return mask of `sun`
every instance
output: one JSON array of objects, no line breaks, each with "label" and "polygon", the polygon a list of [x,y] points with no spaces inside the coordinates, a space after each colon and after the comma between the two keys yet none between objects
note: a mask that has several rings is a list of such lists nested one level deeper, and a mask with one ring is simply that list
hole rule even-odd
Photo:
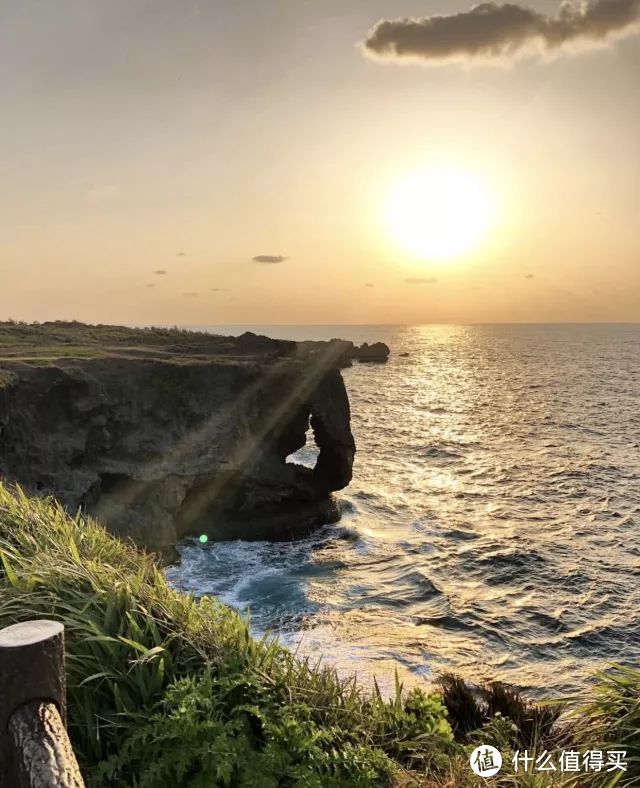
[{"label": "sun", "polygon": [[448,166],[443,166],[417,171],[397,183],[388,196],[385,213],[390,232],[401,245],[414,255],[423,259],[447,261],[455,259],[477,248],[486,236],[494,221],[494,200],[489,188],[481,178],[469,171]]}]

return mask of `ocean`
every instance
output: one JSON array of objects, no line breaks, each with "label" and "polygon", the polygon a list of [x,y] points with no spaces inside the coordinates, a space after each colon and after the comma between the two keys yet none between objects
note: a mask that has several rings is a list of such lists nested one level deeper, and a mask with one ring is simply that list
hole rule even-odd
[{"label": "ocean", "polygon": [[[342,521],[296,543],[232,542],[202,545],[191,541],[180,545],[182,564],[167,571],[172,585],[198,597],[209,593],[250,616],[252,630],[259,635],[269,632],[300,654],[322,659],[343,674],[356,673],[365,685],[374,674],[384,688],[393,685],[395,671],[406,685],[431,683],[444,670],[472,679],[504,680],[533,697],[555,697],[583,690],[593,671],[609,663],[640,663],[640,325],[490,325],[346,326],[211,326],[215,333],[238,334],[247,329],[278,338],[385,341],[393,352],[387,365],[357,364],[343,372],[350,399],[357,451],[352,484],[338,494],[344,510]],[[316,450],[310,439],[294,460],[312,465]]]}]

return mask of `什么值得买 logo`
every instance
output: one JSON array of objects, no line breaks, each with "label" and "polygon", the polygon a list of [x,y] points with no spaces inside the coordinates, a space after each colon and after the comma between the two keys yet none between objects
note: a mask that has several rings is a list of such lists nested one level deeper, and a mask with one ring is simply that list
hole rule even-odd
[{"label": "\u4ec0\u4e48\u503c\u5f97\u4e70 logo", "polygon": [[480,745],[472,752],[469,760],[471,768],[476,775],[483,777],[490,777],[495,775],[499,772],[502,765],[502,757],[500,752],[494,747],[490,745]]}]

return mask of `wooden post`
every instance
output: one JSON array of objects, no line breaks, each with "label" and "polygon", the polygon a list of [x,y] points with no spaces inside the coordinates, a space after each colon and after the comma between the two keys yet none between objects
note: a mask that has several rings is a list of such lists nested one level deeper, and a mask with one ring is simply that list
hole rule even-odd
[{"label": "wooden post", "polygon": [[0,630],[0,771],[3,788],[85,788],[65,727],[64,626],[57,621],[37,620],[17,624]]}]

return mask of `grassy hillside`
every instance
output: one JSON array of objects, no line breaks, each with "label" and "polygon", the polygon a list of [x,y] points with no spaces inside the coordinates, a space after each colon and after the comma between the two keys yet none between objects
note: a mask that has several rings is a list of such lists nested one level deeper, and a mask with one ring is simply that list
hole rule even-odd
[{"label": "grassy hillside", "polygon": [[279,348],[283,351],[295,344],[249,337],[244,341],[199,331],[159,327],[135,328],[113,325],[91,325],[73,321],[55,321],[40,323],[25,323],[13,321],[0,321],[0,361],[22,360],[40,362],[53,359],[78,358],[101,358],[115,356],[129,358],[154,358],[168,360],[178,363],[214,357],[222,361],[226,356],[263,356]]},{"label": "grassy hillside", "polygon": [[[31,618],[48,617],[63,620],[66,630],[70,734],[90,786],[279,786],[474,785],[467,758],[477,741],[494,744],[507,752],[526,743],[535,748],[568,741],[583,748],[624,744],[629,753],[639,757],[640,675],[630,671],[602,679],[590,706],[574,719],[570,732],[516,697],[493,692],[493,699],[480,705],[463,686],[449,682],[445,695],[397,689],[396,697],[386,701],[374,690],[367,693],[353,681],[340,680],[332,670],[300,660],[270,641],[255,642],[239,615],[213,599],[195,600],[170,589],[152,559],[120,543],[93,522],[70,518],[51,500],[33,500],[0,485],[0,627]],[[494,785],[587,785],[585,775],[518,777],[494,778]],[[637,760],[619,784],[640,778]],[[610,785],[613,774],[593,775],[593,785]],[[445,705],[454,713],[448,720]]]}]

